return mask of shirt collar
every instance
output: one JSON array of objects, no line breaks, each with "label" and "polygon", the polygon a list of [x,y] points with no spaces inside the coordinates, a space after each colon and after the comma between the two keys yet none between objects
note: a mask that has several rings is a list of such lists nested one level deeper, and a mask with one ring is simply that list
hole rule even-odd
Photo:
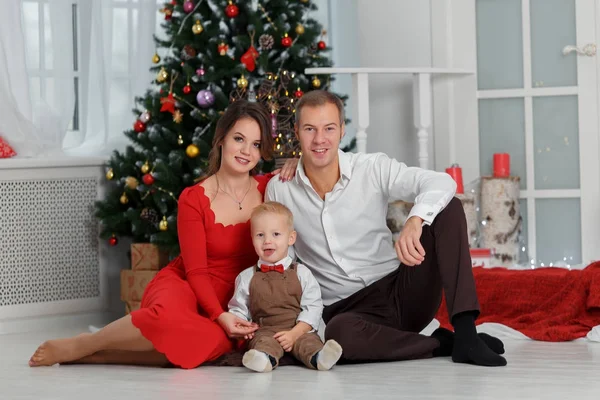
[{"label": "shirt collar", "polygon": [[258,260],[257,264],[258,268],[262,264],[270,266],[281,264],[284,268],[284,270],[288,268],[292,263],[292,259],[290,256],[286,256],[286,257],[274,263],[267,262],[260,259]]},{"label": "shirt collar", "polygon": [[[350,160],[350,155],[338,149],[338,156],[340,172],[340,176],[348,181],[351,177],[352,173],[352,168]],[[305,182],[305,184],[309,184],[310,182],[304,170],[303,165],[303,157],[301,156],[296,169],[295,179],[297,183]]]}]

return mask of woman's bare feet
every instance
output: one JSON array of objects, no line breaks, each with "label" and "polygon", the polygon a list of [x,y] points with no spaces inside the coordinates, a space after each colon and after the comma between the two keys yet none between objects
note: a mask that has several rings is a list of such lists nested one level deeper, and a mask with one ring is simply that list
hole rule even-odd
[{"label": "woman's bare feet", "polygon": [[90,350],[86,342],[92,334],[90,333],[84,333],[71,338],[51,340],[45,342],[41,344],[29,360],[29,367],[47,366],[51,366],[58,363],[65,363],[79,359],[90,354]]}]

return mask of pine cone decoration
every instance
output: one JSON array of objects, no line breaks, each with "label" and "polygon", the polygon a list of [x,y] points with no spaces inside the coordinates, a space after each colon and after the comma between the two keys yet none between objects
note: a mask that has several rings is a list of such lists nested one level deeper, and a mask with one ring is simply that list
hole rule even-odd
[{"label": "pine cone decoration", "polygon": [[143,208],[141,212],[140,217],[144,220],[151,224],[155,224],[159,222],[159,218],[158,214],[154,209],[150,208]]},{"label": "pine cone decoration", "polygon": [[195,57],[196,56],[196,52],[194,48],[190,45],[185,45],[181,52],[181,59],[185,60],[189,60]]},{"label": "pine cone decoration", "polygon": [[269,34],[262,34],[259,38],[259,44],[263,50],[269,50],[273,47],[274,43],[274,37]]}]

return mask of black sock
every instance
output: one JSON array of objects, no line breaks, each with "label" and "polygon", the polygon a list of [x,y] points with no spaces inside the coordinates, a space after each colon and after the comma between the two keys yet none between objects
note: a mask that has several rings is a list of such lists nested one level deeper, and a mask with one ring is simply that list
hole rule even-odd
[{"label": "black sock", "polygon": [[[454,344],[454,333],[444,328],[439,327],[430,336],[440,341],[440,346],[433,351],[433,357],[448,357],[452,355]],[[477,336],[493,351],[497,354],[504,354],[505,351],[503,342],[499,339],[486,333],[478,333]]]},{"label": "black sock", "polygon": [[452,361],[459,363],[466,363],[485,366],[504,366],[507,364],[506,359],[493,351],[486,344],[477,334],[475,326],[475,314],[472,312],[463,312],[452,317],[452,323],[455,329],[455,338],[452,353]]},{"label": "black sock", "polygon": [[433,351],[433,357],[446,357],[451,356],[454,344],[454,333],[450,331],[443,328],[437,328],[431,335],[431,337],[436,339],[440,342],[440,346]]},{"label": "black sock", "polygon": [[317,369],[317,360],[319,352],[318,354],[318,352],[314,354],[310,361],[311,365],[316,369]]},{"label": "black sock", "polygon": [[273,356],[269,355],[268,354],[269,360],[271,363],[272,367],[275,367],[277,363],[277,361]]}]

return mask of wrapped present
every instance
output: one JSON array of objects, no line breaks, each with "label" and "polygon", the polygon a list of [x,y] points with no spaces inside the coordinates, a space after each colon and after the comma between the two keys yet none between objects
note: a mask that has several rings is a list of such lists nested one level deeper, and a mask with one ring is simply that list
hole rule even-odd
[{"label": "wrapped present", "polygon": [[131,245],[131,269],[134,271],[157,271],[167,265],[169,261],[168,253],[160,249],[157,245],[149,243],[135,243]]},{"label": "wrapped present", "polygon": [[141,302],[137,301],[126,301],[125,304],[125,310],[126,314],[130,314],[131,312],[139,309],[141,304]]},{"label": "wrapped present", "polygon": [[129,302],[134,301],[141,301],[145,288],[158,272],[159,271],[144,271],[122,270],[121,273],[121,300]]}]

